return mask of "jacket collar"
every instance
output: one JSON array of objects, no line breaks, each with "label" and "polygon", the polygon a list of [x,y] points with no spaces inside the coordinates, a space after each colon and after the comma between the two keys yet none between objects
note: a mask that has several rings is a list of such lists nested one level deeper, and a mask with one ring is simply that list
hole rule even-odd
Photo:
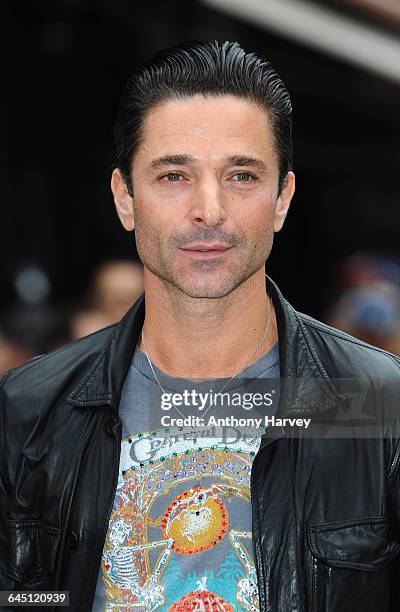
[{"label": "jacket collar", "polygon": [[[345,398],[336,389],[318,356],[299,313],[289,304],[273,281],[267,276],[267,290],[272,299],[276,311],[278,331],[281,379],[280,399],[278,413],[288,415],[312,414],[333,408]],[[122,387],[131,363],[136,345],[139,339],[145,316],[145,293],[136,302],[116,326],[104,347],[92,366],[69,396],[68,401],[76,406],[88,406],[109,405],[117,414]]]},{"label": "jacket collar", "polygon": [[276,312],[279,345],[281,386],[278,413],[290,416],[310,415],[335,408],[346,399],[336,388],[329,376],[321,360],[304,323],[302,317],[284,297],[273,280],[267,277],[267,290],[273,301]]}]

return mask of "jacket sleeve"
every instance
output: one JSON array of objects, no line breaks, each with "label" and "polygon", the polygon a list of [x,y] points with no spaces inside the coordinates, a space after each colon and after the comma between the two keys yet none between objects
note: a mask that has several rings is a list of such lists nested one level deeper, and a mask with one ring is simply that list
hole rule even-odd
[{"label": "jacket sleeve", "polygon": [[[400,439],[398,439],[390,468],[389,477],[389,513],[391,521],[393,539],[400,543]],[[390,595],[390,612],[398,612],[400,609],[400,582],[398,578],[400,574],[400,555],[394,560],[393,577]]]},{"label": "jacket sleeve", "polygon": [[[7,459],[6,446],[7,433],[5,430],[5,411],[6,409],[4,393],[4,384],[8,375],[5,375],[0,383],[0,590],[12,590],[14,587],[14,582],[7,574],[8,547],[7,526],[7,519],[9,515],[9,509],[10,497],[6,474],[7,474],[6,463]],[[11,608],[6,609],[11,610]]]}]

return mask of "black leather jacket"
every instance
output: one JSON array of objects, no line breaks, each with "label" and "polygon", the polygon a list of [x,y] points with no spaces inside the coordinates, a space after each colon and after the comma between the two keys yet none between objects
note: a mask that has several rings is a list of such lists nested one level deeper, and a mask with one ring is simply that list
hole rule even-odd
[{"label": "black leather jacket", "polygon": [[[269,278],[268,285],[277,313],[282,381],[296,382],[282,387],[278,411],[287,416],[300,415],[321,423],[320,435],[306,435],[291,427],[276,427],[264,436],[252,470],[253,547],[259,586],[260,611],[277,612],[398,612],[400,608],[400,528],[399,443],[398,428],[382,424],[382,435],[354,436],[330,435],[330,424],[349,404],[349,395],[340,384],[349,379],[367,384],[369,418],[391,410],[399,400],[400,360],[295,311]],[[2,382],[0,422],[1,446],[0,589],[70,590],[71,611],[91,611],[105,537],[116,489],[122,427],[118,415],[120,393],[144,319],[144,299],[142,295],[121,322],[11,370]]]}]

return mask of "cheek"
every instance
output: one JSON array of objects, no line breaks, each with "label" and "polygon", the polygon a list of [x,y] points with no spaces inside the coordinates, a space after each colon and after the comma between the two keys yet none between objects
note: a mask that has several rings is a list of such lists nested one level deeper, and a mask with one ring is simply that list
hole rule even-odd
[{"label": "cheek", "polygon": [[248,244],[247,248],[259,262],[265,261],[268,258],[272,248],[274,237],[274,204],[272,200],[264,196],[259,198],[254,204],[254,206],[248,207],[240,221],[242,229],[247,238]]},{"label": "cheek", "polygon": [[165,193],[159,193],[160,190],[143,187],[136,195],[134,205],[137,210],[138,216],[146,227],[160,228],[160,230],[176,223],[177,219],[178,211],[182,209],[182,195],[176,192],[169,191],[164,189]]},{"label": "cheek", "polygon": [[157,229],[163,225],[163,215],[165,215],[165,207],[160,206],[160,204],[154,197],[152,198],[150,193],[146,193],[146,191],[142,190],[135,193],[134,204],[135,223],[136,227],[136,233],[144,234],[149,232],[152,233],[159,230]]},{"label": "cheek", "polygon": [[168,242],[169,234],[173,220],[167,206],[162,206],[159,201],[149,196],[144,196],[137,193],[134,202],[135,224],[135,235],[137,251],[142,261],[150,265],[163,258],[168,250]]},{"label": "cheek", "polygon": [[272,198],[264,195],[261,195],[253,200],[249,200],[242,203],[238,217],[236,221],[237,225],[242,228],[246,233],[250,232],[253,236],[270,234],[273,230],[275,206]]}]

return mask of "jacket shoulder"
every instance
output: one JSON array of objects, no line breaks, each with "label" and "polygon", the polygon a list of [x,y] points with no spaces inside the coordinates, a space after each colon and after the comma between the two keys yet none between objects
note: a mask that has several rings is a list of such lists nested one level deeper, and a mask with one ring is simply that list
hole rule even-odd
[{"label": "jacket shoulder", "polygon": [[30,398],[41,397],[48,394],[58,393],[61,387],[67,388],[82,376],[96,361],[108,344],[118,324],[114,324],[87,336],[70,342],[48,353],[32,358],[21,365],[7,372],[1,381],[0,386],[1,390],[10,401],[14,398],[29,395]]},{"label": "jacket shoulder", "polygon": [[328,360],[330,375],[341,377],[365,376],[369,377],[400,378],[400,357],[385,350],[367,343],[355,337],[303,313],[297,312],[306,335],[311,341],[325,365]]}]

